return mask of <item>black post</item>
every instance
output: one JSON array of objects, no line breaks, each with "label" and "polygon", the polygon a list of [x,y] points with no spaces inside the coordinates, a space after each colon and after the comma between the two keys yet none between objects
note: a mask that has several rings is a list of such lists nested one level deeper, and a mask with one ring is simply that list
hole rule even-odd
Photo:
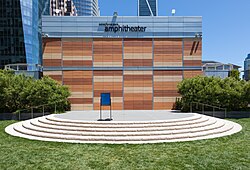
[{"label": "black post", "polygon": [[110,120],[112,120],[112,105],[110,103]]}]

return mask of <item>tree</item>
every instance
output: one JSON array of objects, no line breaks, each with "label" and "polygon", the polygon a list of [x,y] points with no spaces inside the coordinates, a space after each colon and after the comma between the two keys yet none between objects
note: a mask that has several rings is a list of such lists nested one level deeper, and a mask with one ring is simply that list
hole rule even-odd
[{"label": "tree", "polygon": [[229,110],[238,110],[247,108],[247,102],[249,99],[249,95],[245,93],[249,88],[246,82],[242,80],[237,80],[234,78],[229,78],[223,79],[216,77],[203,77],[200,76],[189,79],[184,79],[178,86],[179,93],[182,95],[183,109],[188,109],[191,102],[198,102],[215,106],[226,108]]},{"label": "tree", "polygon": [[234,78],[237,80],[240,80],[240,72],[238,70],[234,69],[229,72],[229,77]]},{"label": "tree", "polygon": [[13,72],[2,70],[0,72],[0,101],[1,103],[0,108],[0,112],[14,112],[21,109],[26,109],[35,106],[47,104],[51,104],[55,102],[60,101],[60,105],[57,105],[57,109],[64,112],[64,109],[69,107],[69,103],[67,99],[70,94],[68,87],[61,85],[54,80],[48,77],[43,77],[42,79],[38,80],[28,77],[24,75],[15,75]]}]

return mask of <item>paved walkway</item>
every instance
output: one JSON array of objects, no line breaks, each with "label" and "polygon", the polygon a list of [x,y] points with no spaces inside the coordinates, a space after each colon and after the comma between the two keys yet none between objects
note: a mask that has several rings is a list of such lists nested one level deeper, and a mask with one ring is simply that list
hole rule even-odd
[{"label": "paved walkway", "polygon": [[[158,110],[157,111],[151,110],[118,110],[120,111],[114,110],[116,111],[112,111],[112,117],[114,121],[150,121],[165,120],[178,119],[191,117],[195,114],[191,113],[180,113],[176,111]],[[63,119],[79,120],[94,121],[98,120],[100,117],[100,112],[98,111],[71,111],[66,113],[62,114],[55,115],[55,117]],[[109,118],[109,111],[105,110],[104,112],[103,110],[103,119]]]}]

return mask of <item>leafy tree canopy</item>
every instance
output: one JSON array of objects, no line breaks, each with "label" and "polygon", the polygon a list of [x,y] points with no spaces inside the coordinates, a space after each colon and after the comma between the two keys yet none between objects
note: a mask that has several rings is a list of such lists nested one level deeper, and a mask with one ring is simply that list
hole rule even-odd
[{"label": "leafy tree canopy", "polygon": [[178,84],[178,92],[182,95],[183,109],[186,110],[189,106],[191,102],[198,102],[215,106],[226,108],[229,110],[243,110],[247,108],[247,106],[250,102],[250,83],[245,81],[230,77],[225,79],[223,79],[216,77],[210,77],[198,76],[193,78],[184,80]]},{"label": "leafy tree canopy", "polygon": [[69,105],[67,99],[70,94],[68,87],[61,85],[54,80],[46,76],[39,80],[34,79],[30,77],[23,75],[15,75],[13,71],[0,70],[0,112],[14,112],[20,109],[24,109],[40,105],[53,103],[57,101],[61,101],[62,105],[58,109],[62,110]]}]

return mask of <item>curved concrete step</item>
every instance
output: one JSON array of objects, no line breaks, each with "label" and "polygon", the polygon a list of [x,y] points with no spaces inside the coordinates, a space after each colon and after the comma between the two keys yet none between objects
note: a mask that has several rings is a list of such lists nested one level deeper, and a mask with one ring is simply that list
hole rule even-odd
[{"label": "curved concrete step", "polygon": [[218,129],[224,126],[226,124],[223,122],[219,122],[215,121],[218,122],[214,124],[197,127],[191,127],[180,129],[170,129],[162,131],[160,131],[156,128],[157,129],[152,129],[152,131],[133,131],[123,132],[125,131],[119,132],[120,131],[100,132],[96,131],[88,132],[82,131],[66,130],[56,129],[58,130],[47,128],[43,128],[36,126],[32,125],[31,122],[25,122],[23,123],[23,127],[29,130],[40,132],[50,133],[55,134],[72,135],[89,136],[144,136],[163,135],[180,134],[189,133],[202,132],[211,130]]},{"label": "curved concrete step", "polygon": [[166,140],[179,139],[190,138],[203,137],[216,134],[223,133],[229,131],[233,128],[233,125],[227,124],[221,128],[220,129],[216,129],[205,132],[199,132],[180,134],[161,135],[153,136],[111,136],[113,137],[107,136],[87,136],[69,135],[55,134],[40,132],[30,130],[26,129],[21,125],[23,124],[20,124],[14,127],[15,131],[16,131],[23,134],[28,135],[46,138],[59,139],[67,140],[88,141],[108,141],[117,142],[135,141],[140,141],[161,140]]},{"label": "curved concrete step", "polygon": [[115,124],[99,124],[101,125],[95,124],[79,124],[69,123],[50,121],[52,120],[47,119],[47,117],[42,117],[38,119],[38,121],[44,124],[60,126],[80,127],[85,128],[145,128],[158,127],[162,127],[179,126],[188,125],[201,123],[205,122],[209,120],[209,118],[205,116],[202,116],[202,117],[198,119],[178,122],[168,122],[152,124],[132,124],[134,123],[128,124],[121,124],[123,125]]},{"label": "curved concrete step", "polygon": [[84,127],[79,127],[65,126],[53,125],[49,124],[45,124],[39,121],[39,119],[35,119],[29,122],[34,126],[42,128],[52,129],[57,130],[74,131],[93,132],[140,132],[145,131],[143,132],[150,131],[157,131],[176,130],[187,129],[203,127],[215,124],[217,121],[216,119],[212,119],[208,121],[202,122],[195,124],[174,125],[170,126],[162,127],[161,126],[157,127],[143,127],[137,128],[133,127],[128,128],[124,127],[125,128],[102,128]]},{"label": "curved concrete step", "polygon": [[16,123],[6,127],[5,131],[12,135],[35,140],[80,143],[98,143],[121,144],[128,143],[132,144],[149,143],[171,142],[182,141],[186,141],[206,139],[230,135],[240,131],[242,127],[238,124],[233,122],[216,118],[196,114],[195,117],[185,118],[185,120],[163,121],[135,122],[128,122],[119,124],[119,122],[92,122],[80,121],[75,123],[70,120],[60,120],[52,118],[54,116],[47,116]]},{"label": "curved concrete step", "polygon": [[142,125],[148,124],[152,124],[171,123],[186,122],[193,121],[201,118],[205,116],[203,115],[195,114],[195,115],[190,117],[177,119],[163,120],[144,121],[89,121],[75,120],[63,119],[55,117],[55,114],[50,115],[46,116],[46,120],[47,119],[51,121],[63,123],[67,123],[82,124],[87,124],[108,125],[123,125],[140,124],[144,124]]}]

